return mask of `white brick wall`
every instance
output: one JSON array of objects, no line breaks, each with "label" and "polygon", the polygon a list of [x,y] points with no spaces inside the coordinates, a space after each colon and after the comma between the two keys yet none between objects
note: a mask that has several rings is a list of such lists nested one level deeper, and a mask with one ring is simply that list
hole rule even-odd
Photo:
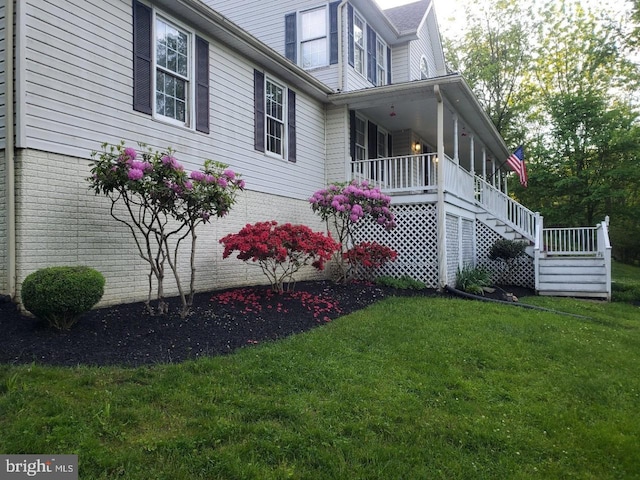
[{"label": "white brick wall", "polygon": [[[19,285],[29,273],[44,267],[56,265],[87,265],[102,272],[106,278],[105,294],[100,305],[108,305],[146,299],[148,284],[148,265],[139,257],[128,228],[114,220],[109,214],[110,202],[106,197],[96,196],[88,188],[89,160],[33,150],[23,150],[18,153],[17,172],[17,226],[18,246],[17,271]],[[273,219],[281,223],[304,224],[317,231],[324,231],[324,225],[312,211],[308,202],[248,190],[239,194],[238,201],[227,217],[213,220],[210,224],[200,226],[197,231],[196,288],[199,292],[238,285],[263,284],[267,281],[258,266],[248,265],[234,258],[222,259],[222,247],[218,240],[228,233],[235,233],[246,224]],[[190,239],[186,238],[181,247],[180,261],[182,286],[188,290]],[[165,291],[167,296],[175,295],[178,291],[167,264]],[[309,278],[322,278],[323,274],[310,268],[297,274],[297,280]]]}]

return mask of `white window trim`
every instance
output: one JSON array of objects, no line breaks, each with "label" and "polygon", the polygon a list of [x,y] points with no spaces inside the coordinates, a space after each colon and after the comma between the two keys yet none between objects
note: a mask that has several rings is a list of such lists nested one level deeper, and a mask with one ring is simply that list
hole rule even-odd
[{"label": "white window trim", "polygon": [[387,158],[389,157],[388,152],[388,141],[389,135],[387,131],[383,128],[379,126],[377,126],[377,131],[378,135],[383,134],[385,139],[384,144],[384,154],[381,155],[380,149],[380,145],[378,139],[377,137],[376,139],[376,143],[378,151],[377,153],[378,158]]},{"label": "white window trim", "polygon": [[[286,161],[288,154],[288,88],[272,78],[265,75],[264,80],[264,145],[265,155],[274,158]],[[283,103],[282,101],[283,115],[282,123],[283,125],[281,142],[282,144],[282,151],[280,154],[270,151],[268,147],[268,121],[271,117],[268,115],[267,102],[267,84],[270,83],[275,85],[283,90]]]},{"label": "white window trim", "polygon": [[[376,43],[375,47],[376,51],[376,86],[382,86],[387,85],[387,74],[388,70],[387,59],[387,44],[383,41],[377,33],[376,36]],[[378,55],[378,45],[382,45],[382,64],[380,61],[380,55]],[[382,66],[382,79],[380,76],[379,66]]]},{"label": "white window trim", "polygon": [[[153,95],[152,100],[153,114],[153,118],[173,125],[187,128],[191,130],[195,130],[195,56],[195,41],[196,35],[194,31],[170,16],[158,11],[154,7],[152,17],[152,89]],[[157,33],[156,31],[158,18],[159,19],[182,30],[187,33],[189,37],[188,44],[188,69],[186,110],[184,122],[168,117],[157,112],[156,97],[157,75],[158,66],[157,63]]]},{"label": "white window trim", "polygon": [[[298,20],[296,28],[298,32],[297,38],[299,39],[297,43],[298,55],[300,66],[306,70],[312,70],[328,66],[330,62],[330,26],[329,9],[327,5],[315,8],[311,8],[300,11],[298,11],[296,17]],[[322,36],[302,40],[302,14],[315,11],[323,9],[325,14],[325,34]],[[325,38],[325,63],[308,68],[304,67],[303,51],[302,47],[303,43],[309,42],[317,40]]]},{"label": "white window trim", "polygon": [[[359,161],[368,159],[368,123],[367,119],[357,114],[356,115],[355,137],[354,141],[355,145],[355,156],[354,160]],[[357,124],[358,120],[362,121],[364,125],[363,137],[364,145],[360,145],[357,141]],[[364,153],[363,159],[359,159],[357,155],[358,149],[360,147]]]},{"label": "white window trim", "polygon": [[[354,34],[353,44],[354,52],[354,64],[353,68],[357,73],[366,79],[367,77],[367,34],[366,27],[367,29],[367,24],[362,16],[354,9],[353,14],[353,26],[352,26]],[[362,72],[358,71],[355,60],[359,46],[355,39],[356,18],[362,23]]]}]

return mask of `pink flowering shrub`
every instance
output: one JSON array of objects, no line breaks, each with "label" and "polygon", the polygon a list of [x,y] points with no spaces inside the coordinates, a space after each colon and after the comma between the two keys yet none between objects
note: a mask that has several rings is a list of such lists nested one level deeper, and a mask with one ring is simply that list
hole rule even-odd
[{"label": "pink flowering shrub", "polygon": [[238,251],[237,258],[246,262],[251,261],[257,263],[269,280],[273,290],[279,292],[284,290],[283,284],[286,280],[290,284],[294,282],[293,276],[302,266],[310,264],[318,270],[322,270],[326,261],[330,259],[339,246],[332,238],[321,233],[315,232],[303,225],[293,225],[289,223],[280,225],[275,221],[268,221],[248,224],[236,234],[230,234],[224,237],[220,241],[224,246],[223,258],[228,258],[233,252]]},{"label": "pink flowering shrub", "polygon": [[[226,215],[234,203],[237,192],[244,188],[244,181],[224,164],[210,160],[206,160],[202,171],[185,172],[184,166],[174,157],[171,150],[161,152],[143,148],[139,151],[122,143],[115,145],[102,144],[102,152],[92,152],[90,187],[95,193],[107,196],[111,201],[111,217],[127,226],[133,237],[139,254],[149,265],[149,291],[147,306],[150,313],[167,313],[168,306],[164,299],[163,281],[167,263],[174,275],[182,302],[181,316],[186,316],[191,308],[195,291],[195,270],[196,226],[209,221],[212,216],[219,217]],[[178,253],[182,240],[191,239],[191,273],[189,294],[185,294],[178,272]],[[156,311],[151,307],[152,285],[153,277],[157,284],[157,306]],[[116,207],[122,204],[123,210]]]},{"label": "pink flowering shrub", "polygon": [[332,229],[336,232],[341,249],[336,253],[335,258],[338,269],[338,281],[347,281],[353,272],[344,255],[348,249],[348,245],[355,245],[355,232],[363,223],[372,221],[389,231],[396,227],[395,217],[390,209],[391,198],[383,193],[377,188],[370,185],[365,181],[359,182],[355,181],[345,184],[333,184],[324,189],[315,192],[309,200],[313,209],[327,224],[327,229]]},{"label": "pink flowering shrub", "polygon": [[375,242],[361,242],[354,246],[346,252],[343,253],[343,257],[352,267],[355,271],[361,273],[368,280],[373,280],[373,274],[375,270],[390,261],[395,261],[398,255],[396,251],[388,247]]}]

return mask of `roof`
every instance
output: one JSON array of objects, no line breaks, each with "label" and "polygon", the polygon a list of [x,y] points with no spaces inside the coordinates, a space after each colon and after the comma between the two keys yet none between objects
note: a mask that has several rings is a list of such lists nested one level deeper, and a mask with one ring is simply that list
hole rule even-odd
[{"label": "roof", "polygon": [[416,2],[400,6],[384,10],[383,12],[392,22],[400,32],[416,31],[422,22],[425,15],[430,5],[432,0],[420,0]]}]

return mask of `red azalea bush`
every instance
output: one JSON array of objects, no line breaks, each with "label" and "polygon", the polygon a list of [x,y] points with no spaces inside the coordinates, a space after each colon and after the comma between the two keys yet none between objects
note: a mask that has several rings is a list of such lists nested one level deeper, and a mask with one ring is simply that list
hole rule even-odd
[{"label": "red azalea bush", "polygon": [[289,223],[278,225],[276,221],[267,221],[248,224],[236,234],[230,234],[219,240],[224,246],[223,259],[228,257],[235,251],[239,251],[237,258],[241,260],[257,262],[262,269],[263,273],[267,276],[274,291],[283,292],[283,282],[294,283],[293,275],[303,266],[311,264],[315,269],[322,270],[326,261],[330,260],[334,252],[340,247],[331,237],[318,232],[314,232],[309,228],[303,225],[293,225]]},{"label": "red azalea bush", "polygon": [[344,261],[347,261],[356,272],[361,271],[367,279],[372,280],[373,270],[382,266],[389,261],[395,261],[398,255],[396,251],[388,247],[375,242],[362,242],[357,244],[343,254]]}]

